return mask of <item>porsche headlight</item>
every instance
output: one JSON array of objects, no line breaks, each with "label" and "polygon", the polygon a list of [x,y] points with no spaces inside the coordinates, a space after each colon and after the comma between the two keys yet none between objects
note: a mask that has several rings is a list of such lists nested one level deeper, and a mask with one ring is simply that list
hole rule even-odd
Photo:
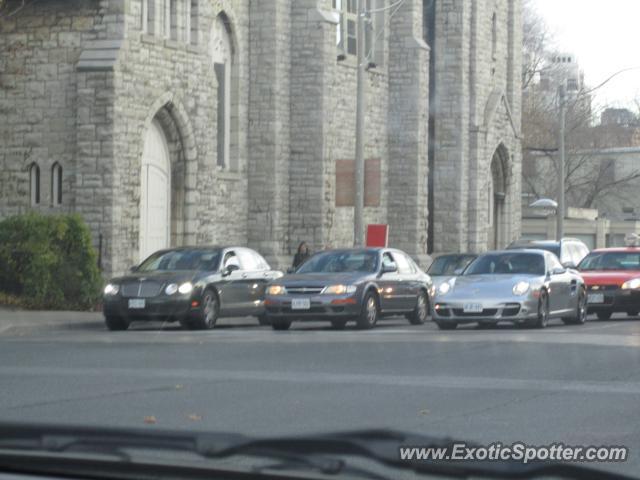
[{"label": "porsche headlight", "polygon": [[443,295],[447,294],[451,289],[451,284],[447,282],[443,282],[438,288],[438,294]]},{"label": "porsche headlight", "polygon": [[640,278],[636,278],[624,282],[621,288],[626,290],[633,289],[639,289],[640,287]]},{"label": "porsche headlight", "polygon": [[167,295],[171,295],[175,294],[178,290],[178,285],[174,283],[170,284],[165,288],[165,294]]},{"label": "porsche headlight", "polygon": [[519,296],[525,295],[529,290],[530,288],[530,283],[525,281],[521,281],[514,285],[512,291],[514,295]]},{"label": "porsche headlight", "polygon": [[272,285],[267,288],[266,294],[274,296],[283,295],[287,294],[286,293],[286,289],[284,286],[280,285]]},{"label": "porsche headlight", "polygon": [[107,295],[116,295],[119,291],[119,285],[110,283],[105,286],[104,290],[104,294]]},{"label": "porsche headlight", "polygon": [[178,287],[178,292],[181,294],[186,294],[190,293],[193,289],[193,286],[191,282],[185,282]]},{"label": "porsche headlight", "polygon": [[352,285],[345,285],[340,284],[336,285],[333,285],[325,287],[320,294],[329,295],[336,295],[353,294],[356,290],[356,286]]}]

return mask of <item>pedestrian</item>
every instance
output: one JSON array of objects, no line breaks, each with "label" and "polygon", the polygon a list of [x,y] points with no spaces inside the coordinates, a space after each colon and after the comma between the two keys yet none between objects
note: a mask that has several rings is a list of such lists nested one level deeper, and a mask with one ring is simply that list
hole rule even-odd
[{"label": "pedestrian", "polygon": [[304,241],[299,244],[299,245],[296,253],[293,260],[293,268],[296,269],[304,263],[311,256],[309,247],[307,243]]}]

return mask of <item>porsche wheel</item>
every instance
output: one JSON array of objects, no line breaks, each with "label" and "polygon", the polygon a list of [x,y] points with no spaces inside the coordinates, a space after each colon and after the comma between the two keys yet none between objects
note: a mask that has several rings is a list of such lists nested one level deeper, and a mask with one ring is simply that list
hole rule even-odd
[{"label": "porsche wheel", "polygon": [[570,325],[580,325],[586,323],[587,311],[587,298],[584,289],[581,289],[578,295],[576,312],[573,317],[563,317],[562,320],[565,324]]},{"label": "porsche wheel", "polygon": [[541,329],[546,327],[548,323],[549,317],[549,304],[547,292],[543,290],[540,294],[538,301],[537,314],[536,318],[528,321],[525,325],[530,328],[539,328]]}]

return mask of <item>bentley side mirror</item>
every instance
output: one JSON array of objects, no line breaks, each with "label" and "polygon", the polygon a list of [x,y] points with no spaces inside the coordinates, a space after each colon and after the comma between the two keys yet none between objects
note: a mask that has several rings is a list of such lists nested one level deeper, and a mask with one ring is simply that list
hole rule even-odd
[{"label": "bentley side mirror", "polygon": [[239,270],[239,266],[234,264],[230,264],[225,267],[222,273],[222,276],[225,277],[231,275],[232,272]]}]

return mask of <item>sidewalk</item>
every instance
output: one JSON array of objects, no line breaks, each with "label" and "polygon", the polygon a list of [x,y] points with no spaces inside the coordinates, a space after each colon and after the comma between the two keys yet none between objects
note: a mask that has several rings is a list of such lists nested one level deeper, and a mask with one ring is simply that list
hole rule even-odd
[{"label": "sidewalk", "polygon": [[25,331],[57,329],[74,329],[78,328],[87,329],[100,329],[104,328],[103,318],[101,312],[36,311],[20,310],[15,310],[4,307],[0,307],[0,335],[9,334],[21,333]]}]

